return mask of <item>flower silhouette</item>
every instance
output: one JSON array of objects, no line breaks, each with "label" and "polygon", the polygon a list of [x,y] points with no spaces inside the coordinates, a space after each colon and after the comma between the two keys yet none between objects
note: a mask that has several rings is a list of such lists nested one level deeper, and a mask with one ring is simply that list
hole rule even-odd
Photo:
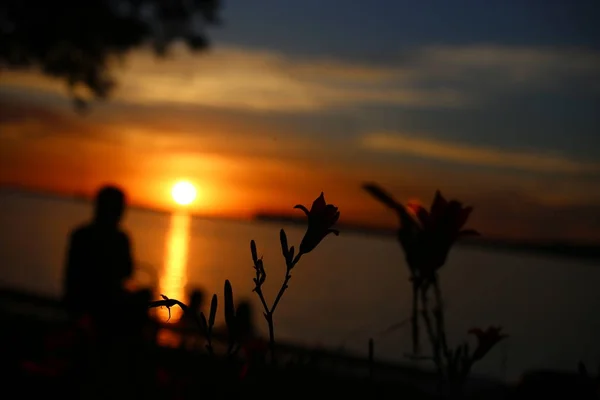
[{"label": "flower silhouette", "polygon": [[331,233],[339,236],[339,231],[331,228],[339,219],[340,213],[337,207],[331,204],[326,204],[323,191],[318,198],[312,204],[310,211],[304,205],[296,205],[294,208],[302,209],[308,218],[308,227],[300,245],[300,254],[305,254],[313,250],[327,235]]},{"label": "flower silhouette", "polygon": [[438,190],[429,211],[420,205],[410,202],[406,207],[415,217],[416,226],[401,227],[399,234],[399,238],[405,250],[408,263],[418,268],[425,278],[429,277],[445,263],[451,247],[459,237],[469,235],[478,235],[477,231],[462,229],[472,211],[472,207],[465,207],[459,202],[455,200],[447,201]]},{"label": "flower silhouette", "polygon": [[452,243],[460,236],[472,234],[479,234],[473,230],[462,230],[469,216],[472,211],[472,207],[463,207],[462,203],[455,200],[447,201],[438,189],[435,195],[434,200],[429,211],[420,205],[415,203],[408,203],[407,206],[416,216],[423,230],[436,231],[439,235],[443,235],[448,242]]},{"label": "flower silhouette", "polygon": [[401,204],[377,185],[370,183],[363,186],[365,190],[385,205],[396,212],[400,220],[400,227],[398,231],[398,238],[404,251],[407,262],[412,274],[411,278],[418,281],[434,279],[435,272],[445,263],[450,249],[454,243],[459,237],[467,235],[479,235],[476,231],[462,229],[472,211],[472,207],[465,207],[459,202],[455,200],[447,201],[442,195],[440,191],[436,192],[433,202],[429,210],[416,203]]},{"label": "flower silhouette", "polygon": [[477,346],[475,350],[472,355],[472,361],[476,361],[481,359],[500,341],[508,336],[508,335],[500,333],[502,329],[501,327],[495,327],[491,326],[484,330],[477,328],[473,328],[468,331],[468,333],[475,335],[478,341]]}]

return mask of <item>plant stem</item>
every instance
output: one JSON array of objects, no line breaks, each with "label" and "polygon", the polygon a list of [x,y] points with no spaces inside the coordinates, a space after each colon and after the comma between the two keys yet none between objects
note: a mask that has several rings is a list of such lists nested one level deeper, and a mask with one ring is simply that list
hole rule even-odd
[{"label": "plant stem", "polygon": [[437,336],[440,342],[441,350],[446,358],[449,356],[445,327],[445,322],[442,297],[441,290],[437,276],[433,281],[434,293],[436,304],[436,308],[434,312],[434,315],[436,319],[437,331]]},{"label": "plant stem", "polygon": [[413,354],[417,356],[420,352],[419,340],[418,309],[418,303],[419,285],[416,281],[416,277],[413,277],[412,286],[412,315],[411,320],[412,330],[412,334]]},{"label": "plant stem", "polygon": [[214,349],[212,345],[212,326],[208,326],[206,332],[205,331],[206,338],[207,344],[206,342],[206,347],[208,352],[210,356],[214,356]]},{"label": "plant stem", "polygon": [[276,297],[272,307],[269,313],[273,314],[280,300],[288,286],[287,284],[291,278],[291,274],[290,273],[292,269],[297,263],[303,253],[299,253],[294,259],[294,260],[288,263],[286,259],[286,276],[282,285]]},{"label": "plant stem", "polygon": [[274,332],[272,312],[270,311],[261,288],[261,287],[257,286],[255,290],[260,300],[264,310],[263,314],[268,323],[269,337],[269,346],[272,357],[274,353]]},{"label": "plant stem", "polygon": [[271,359],[274,363],[275,359],[275,343],[274,332],[273,315],[271,312],[267,312],[266,314],[265,312],[265,319],[267,320],[269,333],[269,347],[271,355]]},{"label": "plant stem", "polygon": [[288,270],[286,273],[286,276],[280,289],[278,293],[270,310],[270,313],[273,314],[280,300],[288,286],[287,284],[291,278],[291,275]]},{"label": "plant stem", "polygon": [[288,283],[291,278],[291,271],[301,258],[302,253],[300,253],[291,261],[286,260],[286,273],[285,278],[271,308],[269,309],[261,289],[259,286],[256,290],[263,306],[265,319],[267,320],[269,333],[269,346],[271,354],[271,359],[275,361],[275,346],[274,325],[273,316],[277,306],[279,303],[285,291],[288,287]]},{"label": "plant stem", "polygon": [[429,316],[429,302],[427,297],[427,293],[428,285],[426,285],[421,287],[421,300],[423,308],[422,312],[422,316],[424,320],[426,328],[432,348],[434,354],[433,355],[434,362],[437,368],[441,381],[443,378],[443,367],[442,360],[440,354],[440,350],[439,341],[435,333],[431,319]]},{"label": "plant stem", "polygon": [[257,292],[257,296],[258,295],[262,305],[265,313],[269,313],[269,308],[267,304],[263,294],[261,288],[256,288],[255,291]]}]

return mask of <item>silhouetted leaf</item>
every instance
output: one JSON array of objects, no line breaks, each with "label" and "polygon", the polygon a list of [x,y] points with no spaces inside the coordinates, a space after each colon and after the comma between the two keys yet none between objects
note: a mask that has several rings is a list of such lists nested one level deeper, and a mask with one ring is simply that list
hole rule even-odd
[{"label": "silhouetted leaf", "polygon": [[367,191],[370,194],[382,203],[388,207],[393,209],[397,211],[404,210],[403,205],[397,202],[391,195],[386,192],[378,185],[374,183],[367,183],[363,185],[363,189]]},{"label": "silhouetted leaf", "polygon": [[209,318],[209,322],[208,322],[210,327],[214,326],[218,302],[217,296],[218,295],[214,294],[213,295],[211,302]]},{"label": "silhouetted leaf", "polygon": [[259,278],[259,284],[262,285],[266,280],[266,275],[267,277],[265,270],[264,272],[264,268],[261,267],[260,271],[261,271]]},{"label": "silhouetted leaf", "polygon": [[289,252],[288,245],[287,237],[285,232],[283,228],[280,231],[280,241],[281,245],[282,253],[285,259],[287,260],[289,256],[288,257]]},{"label": "silhouetted leaf", "polygon": [[401,225],[405,228],[413,227],[417,224],[415,221],[407,211],[404,205],[398,202],[389,194],[385,191],[378,185],[374,183],[367,183],[362,186],[366,191],[383,204],[395,211],[400,219]]},{"label": "silhouetted leaf", "polygon": [[227,326],[230,331],[233,331],[235,327],[235,312],[232,287],[229,280],[226,279],[224,289],[224,307],[225,321]]},{"label": "silhouetted leaf", "polygon": [[258,260],[256,245],[254,240],[251,240],[250,246],[251,248],[251,252],[253,261],[256,263]]},{"label": "silhouetted leaf", "polygon": [[201,328],[203,332],[203,334],[207,335],[209,331],[208,325],[206,317],[202,311],[200,314],[200,318]]},{"label": "silhouetted leaf", "polygon": [[[171,316],[170,309],[171,305],[165,305],[168,311],[168,316],[167,323],[170,320]],[[166,301],[170,300],[166,295],[162,294],[159,295]]]}]

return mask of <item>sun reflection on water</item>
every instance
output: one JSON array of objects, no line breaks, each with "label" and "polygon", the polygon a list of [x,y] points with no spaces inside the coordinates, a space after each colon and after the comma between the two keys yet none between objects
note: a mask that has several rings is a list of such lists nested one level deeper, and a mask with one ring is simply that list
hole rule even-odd
[{"label": "sun reflection on water", "polygon": [[[163,294],[170,298],[174,298],[186,302],[185,293],[185,289],[187,282],[187,262],[189,235],[190,218],[189,214],[183,213],[176,213],[171,215],[170,226],[167,236],[164,263],[159,282],[159,293]],[[171,307],[169,319],[169,311],[165,308],[159,308],[157,312],[157,316],[161,321],[172,323],[177,322],[183,313],[179,307]]]}]

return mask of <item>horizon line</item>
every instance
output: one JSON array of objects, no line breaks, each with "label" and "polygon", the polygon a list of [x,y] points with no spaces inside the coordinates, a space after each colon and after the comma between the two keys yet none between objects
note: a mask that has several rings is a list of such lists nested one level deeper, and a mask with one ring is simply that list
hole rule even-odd
[{"label": "horizon line", "polygon": [[[600,242],[592,242],[560,240],[513,239],[508,237],[492,236],[487,235],[479,237],[461,239],[457,244],[502,248],[513,250],[538,251],[587,259],[600,259]],[[246,222],[271,223],[280,222],[297,225],[305,224],[305,216],[294,215],[291,211],[287,213],[282,211],[267,211],[263,209],[254,211],[251,215],[218,214],[187,212],[192,218],[208,220],[220,220],[236,222]],[[18,184],[0,183],[0,191],[10,191],[22,194],[66,200],[89,202],[93,201],[93,195],[81,192],[69,194],[42,188],[34,188],[29,186]],[[375,236],[394,237],[398,228],[391,225],[387,226],[356,223],[337,223],[338,227],[355,233],[366,234],[370,236]],[[128,208],[139,211],[168,215],[176,214],[182,210],[154,207],[141,204],[129,204]]]}]

